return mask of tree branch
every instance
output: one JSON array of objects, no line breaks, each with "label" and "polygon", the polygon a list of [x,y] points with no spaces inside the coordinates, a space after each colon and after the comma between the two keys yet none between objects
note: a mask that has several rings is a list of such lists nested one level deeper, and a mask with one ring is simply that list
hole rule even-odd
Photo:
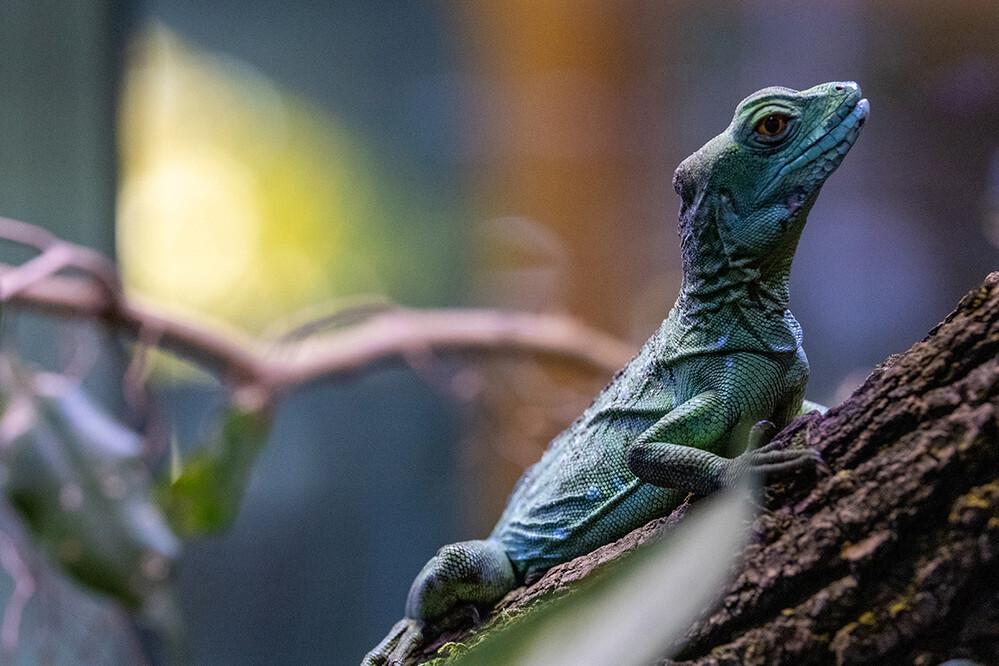
[{"label": "tree branch", "polygon": [[[626,343],[565,316],[491,310],[461,309],[420,310],[400,308],[374,314],[357,325],[291,343],[267,344],[242,333],[165,312],[126,296],[120,288],[115,264],[92,249],[61,241],[34,226],[0,218],[0,239],[33,246],[42,253],[18,268],[0,262],[0,298],[6,305],[62,317],[95,321],[136,338],[157,339],[159,346],[186,357],[219,374],[224,381],[240,389],[258,391],[267,401],[317,379],[342,377],[384,362],[397,361],[419,354],[495,354],[534,355],[587,370],[611,374],[625,364],[634,350]],[[84,270],[85,277],[68,277],[54,274],[68,266]]]},{"label": "tree branch", "polygon": [[[968,659],[985,664],[999,663],[999,494],[999,273],[993,273],[920,343],[881,364],[847,401],[822,416],[814,412],[799,418],[775,437],[775,441],[818,449],[832,472],[820,477],[803,471],[770,486],[768,509],[753,524],[754,537],[716,609],[690,630],[684,647],[666,664],[708,666],[744,664],[937,664],[948,659]],[[526,610],[539,597],[571,592],[575,582],[610,560],[671,528],[688,509],[686,502],[669,517],[661,518],[592,553],[555,567],[533,585],[512,591],[496,607],[510,611]],[[468,641],[468,629],[428,636],[428,648],[419,661],[429,659],[444,641]],[[487,632],[498,622],[494,614],[476,632]]]}]

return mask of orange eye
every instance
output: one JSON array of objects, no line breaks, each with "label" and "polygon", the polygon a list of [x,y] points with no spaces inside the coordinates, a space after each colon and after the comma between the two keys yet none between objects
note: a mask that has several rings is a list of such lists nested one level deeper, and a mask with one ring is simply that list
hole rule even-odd
[{"label": "orange eye", "polygon": [[787,128],[789,117],[783,114],[770,114],[759,121],[754,128],[756,133],[765,138],[775,138],[784,133]]}]

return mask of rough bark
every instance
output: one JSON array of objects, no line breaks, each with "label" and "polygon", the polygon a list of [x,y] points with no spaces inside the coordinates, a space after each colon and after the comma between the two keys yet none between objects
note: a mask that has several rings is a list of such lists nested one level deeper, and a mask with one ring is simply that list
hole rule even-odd
[{"label": "rough bark", "polygon": [[[820,417],[816,412],[800,418],[777,436],[786,443],[817,448],[831,470],[828,475],[801,474],[771,487],[767,509],[753,524],[753,538],[718,609],[690,630],[686,646],[674,657],[678,664],[937,664],[949,658],[969,658],[984,664],[999,664],[999,336],[999,273],[993,273],[920,343],[880,365],[849,400]],[[595,552],[552,569],[538,582],[510,593],[497,609],[521,610],[543,595],[563,592],[596,567],[671,527],[689,509],[686,503],[670,516],[656,521]],[[468,633],[452,633],[432,642],[462,641]]]}]

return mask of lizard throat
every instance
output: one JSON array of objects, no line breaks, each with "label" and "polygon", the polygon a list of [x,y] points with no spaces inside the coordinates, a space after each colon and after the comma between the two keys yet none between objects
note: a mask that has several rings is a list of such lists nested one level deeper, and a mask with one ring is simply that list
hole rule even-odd
[{"label": "lizard throat", "polygon": [[711,275],[701,274],[686,274],[675,306],[684,317],[696,319],[713,316],[722,311],[755,311],[761,315],[782,317],[789,307],[788,272],[774,271],[764,276],[758,269],[733,267],[723,273]]},{"label": "lizard throat", "polygon": [[788,285],[791,266],[798,238],[807,218],[807,210],[798,210],[783,223],[787,225],[782,242],[770,248],[762,259],[749,256],[733,257],[728,255],[718,229],[718,220],[712,215],[718,208],[709,204],[692,208],[680,223],[682,267],[682,283],[676,306],[687,317],[707,316],[722,309],[754,310],[762,315],[781,315],[788,309],[789,297]]}]

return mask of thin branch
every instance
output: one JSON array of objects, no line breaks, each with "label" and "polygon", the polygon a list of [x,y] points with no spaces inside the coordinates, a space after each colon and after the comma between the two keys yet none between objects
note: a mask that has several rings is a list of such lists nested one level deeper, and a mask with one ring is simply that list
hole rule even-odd
[{"label": "thin branch", "polygon": [[[116,271],[110,277],[106,268],[114,263],[93,250],[51,238],[44,230],[0,218],[0,238],[36,246],[43,254],[19,268],[0,263],[0,286],[14,281],[15,289],[0,296],[7,305],[61,317],[92,320],[139,339],[143,331],[155,331],[162,347],[186,357],[215,372],[237,388],[260,392],[267,401],[317,379],[342,377],[388,361],[396,361],[430,351],[440,353],[537,355],[592,371],[610,373],[621,367],[634,351],[630,345],[566,316],[490,310],[462,309],[419,310],[400,308],[375,313],[360,323],[329,333],[291,342],[267,344],[239,332],[193,320],[143,304],[110,287],[119,283]],[[64,265],[82,268],[99,280],[55,275],[49,268],[60,263],[44,257],[58,247]],[[24,272],[36,260],[42,269]]]},{"label": "thin branch", "polygon": [[14,583],[14,589],[8,600],[0,627],[0,647],[4,653],[11,654],[16,650],[19,640],[20,629],[24,608],[33,595],[35,587],[33,578],[28,568],[21,558],[13,541],[0,532],[0,564],[12,579]]},{"label": "thin branch", "polygon": [[34,225],[4,217],[0,217],[0,235],[4,239],[18,244],[30,246],[40,251],[44,251],[54,244],[59,242],[59,239],[46,229]]},{"label": "thin branch", "polygon": [[121,284],[115,262],[91,248],[60,240],[44,229],[32,225],[7,218],[0,217],[0,238],[37,249],[41,254],[0,278],[0,300],[6,300],[28,285],[67,268],[75,267],[93,276],[113,299],[121,293]]}]

